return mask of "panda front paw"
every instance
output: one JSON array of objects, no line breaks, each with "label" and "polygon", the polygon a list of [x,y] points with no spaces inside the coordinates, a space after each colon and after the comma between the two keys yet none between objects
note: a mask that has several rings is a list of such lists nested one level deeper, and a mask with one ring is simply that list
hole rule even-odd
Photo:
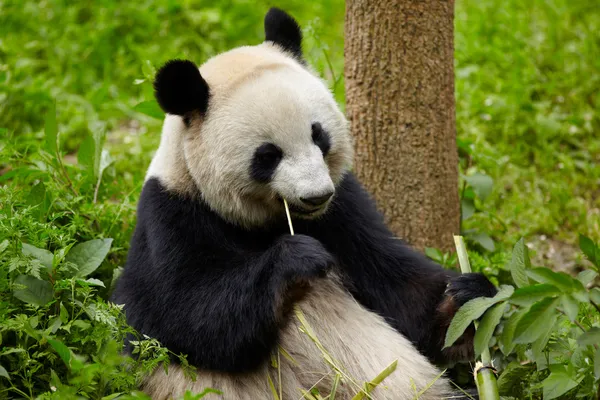
[{"label": "panda front paw", "polygon": [[[439,349],[443,347],[446,332],[454,316],[460,307],[470,300],[480,297],[492,297],[498,292],[494,286],[484,275],[477,273],[467,273],[452,278],[449,282],[443,298],[437,309],[437,321],[439,329]],[[446,365],[461,361],[471,361],[474,357],[474,352],[473,343],[475,331],[473,324],[467,328],[465,332],[452,346],[441,351],[441,358],[436,359],[437,364]]]},{"label": "panda front paw", "polygon": [[306,235],[296,234],[298,235],[286,235],[279,239],[280,255],[280,262],[283,268],[284,276],[287,280],[295,281],[296,280],[303,281],[325,277],[334,264],[334,258],[317,239]]},{"label": "panda front paw", "polygon": [[450,280],[445,293],[448,298],[452,300],[456,307],[460,307],[470,300],[480,297],[492,297],[496,295],[497,291],[496,287],[483,274],[477,273],[465,273]]}]

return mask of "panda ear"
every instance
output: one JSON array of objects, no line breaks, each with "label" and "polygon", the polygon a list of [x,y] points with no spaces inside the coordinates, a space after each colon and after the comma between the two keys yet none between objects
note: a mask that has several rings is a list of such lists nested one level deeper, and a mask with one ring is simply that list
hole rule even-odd
[{"label": "panda ear", "polygon": [[208,85],[201,75],[198,68],[193,62],[186,60],[171,60],[159,69],[155,76],[154,85],[155,96],[161,108],[167,113],[182,116],[192,111],[198,111],[203,114],[207,111],[209,96],[209,89]]},{"label": "panda ear", "polygon": [[270,41],[278,45],[290,53],[299,60],[302,61],[302,47],[301,49],[302,35],[301,28],[295,19],[282,10],[274,7],[267,12],[264,22],[264,25],[266,41]]}]

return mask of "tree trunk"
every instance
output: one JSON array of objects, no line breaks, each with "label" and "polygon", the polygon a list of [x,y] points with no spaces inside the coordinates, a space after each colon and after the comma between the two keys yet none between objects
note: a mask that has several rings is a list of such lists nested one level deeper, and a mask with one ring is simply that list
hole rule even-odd
[{"label": "tree trunk", "polygon": [[345,63],[346,110],[355,140],[355,173],[375,198],[393,232],[417,248],[434,247],[448,251],[454,248],[452,234],[459,234],[460,210],[458,191],[458,159],[456,143],[453,54],[453,29],[454,1],[442,0],[346,0]]}]

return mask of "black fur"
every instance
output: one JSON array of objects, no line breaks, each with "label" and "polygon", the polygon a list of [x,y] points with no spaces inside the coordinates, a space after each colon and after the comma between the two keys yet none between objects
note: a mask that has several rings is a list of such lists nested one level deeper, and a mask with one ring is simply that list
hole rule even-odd
[{"label": "black fur", "polygon": [[201,75],[198,68],[193,62],[185,60],[171,60],[159,69],[155,77],[154,86],[155,96],[161,108],[167,113],[187,117],[189,122],[189,113],[194,111],[204,114],[207,110],[209,98],[209,89],[208,85]]},{"label": "black fur", "polygon": [[312,124],[311,129],[312,127],[312,138],[314,143],[322,150],[323,156],[327,155],[329,151],[331,146],[329,134],[322,128],[321,124],[317,122]]},{"label": "black fur", "polygon": [[256,149],[253,158],[250,168],[250,176],[255,180],[262,183],[266,183],[270,181],[279,163],[283,157],[283,151],[277,146],[270,143],[264,143]]},{"label": "black fur", "polygon": [[301,45],[302,41],[302,34],[300,26],[295,19],[281,9],[273,7],[267,13],[264,20],[265,40],[270,41],[276,44],[293,55],[297,60],[303,63],[303,57]]},{"label": "black fur", "polygon": [[477,274],[458,277],[457,273],[445,270],[392,236],[371,199],[352,174],[348,174],[339,187],[327,213],[320,220],[295,220],[296,236],[289,236],[285,219],[273,226],[247,231],[227,223],[198,199],[185,198],[165,190],[155,178],[145,184],[138,206],[138,221],[125,269],[112,299],[119,304],[124,303],[128,322],[139,331],[157,339],[172,350],[188,354],[190,362],[198,367],[229,372],[245,371],[257,367],[268,358],[278,339],[278,333],[294,302],[304,296],[308,281],[320,278],[335,261],[350,291],[360,303],[381,315],[396,329],[409,338],[425,355],[438,362],[443,360],[440,343],[446,328],[438,325],[436,316],[440,304],[449,301],[446,292],[448,281],[453,281],[448,292],[460,302],[483,295],[491,296],[496,290],[487,279]]}]

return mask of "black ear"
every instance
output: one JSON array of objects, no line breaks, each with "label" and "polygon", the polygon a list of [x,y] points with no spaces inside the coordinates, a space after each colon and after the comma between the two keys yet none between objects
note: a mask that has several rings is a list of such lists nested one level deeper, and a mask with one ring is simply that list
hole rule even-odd
[{"label": "black ear", "polygon": [[295,19],[280,9],[273,7],[266,14],[264,22],[266,41],[271,41],[280,46],[285,50],[294,55],[298,60],[302,61],[302,48],[301,50],[302,35],[301,28]]},{"label": "black ear", "polygon": [[202,77],[197,66],[193,62],[185,60],[171,60],[158,70],[155,77],[154,84],[155,96],[160,106],[166,113],[183,116],[192,111],[198,111],[203,114],[207,111],[209,96],[209,88],[206,82]]}]

